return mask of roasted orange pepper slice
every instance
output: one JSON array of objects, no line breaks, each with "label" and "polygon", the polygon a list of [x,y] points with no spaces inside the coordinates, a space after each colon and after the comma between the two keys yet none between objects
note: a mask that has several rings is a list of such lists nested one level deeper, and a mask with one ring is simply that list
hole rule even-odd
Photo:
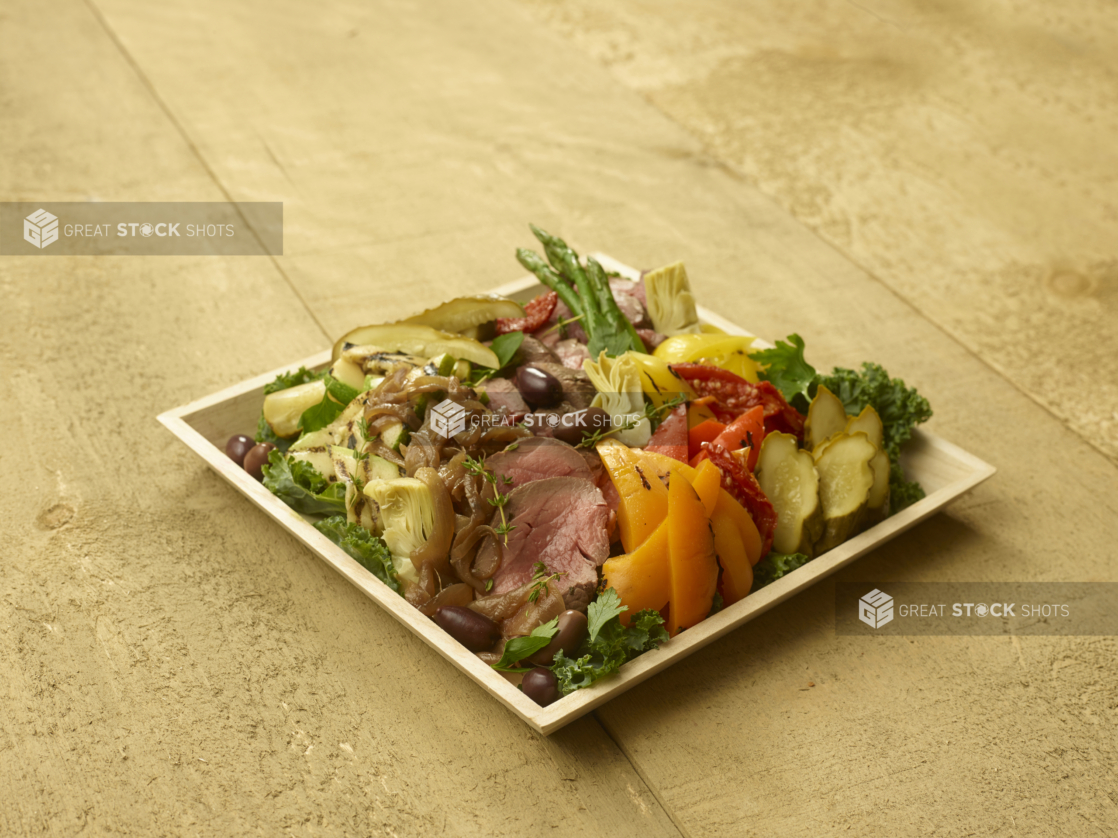
[{"label": "roasted orange pepper slice", "polygon": [[670,584],[668,631],[673,636],[682,629],[695,625],[709,614],[718,582],[718,565],[714,545],[714,538],[704,504],[690,484],[683,480],[672,480],[668,489],[668,529]]},{"label": "roasted orange pepper slice", "polygon": [[635,452],[616,440],[605,439],[595,447],[620,498],[617,519],[622,544],[627,553],[632,553],[648,538],[665,519],[668,511],[668,492],[664,484],[635,456],[640,452]]},{"label": "roasted orange pepper slice", "polygon": [[619,616],[623,625],[628,626],[630,619],[641,610],[648,609],[659,611],[668,603],[670,595],[670,580],[668,523],[666,519],[634,552],[607,560],[603,566],[604,586],[613,588],[617,592],[622,604],[629,608]]}]

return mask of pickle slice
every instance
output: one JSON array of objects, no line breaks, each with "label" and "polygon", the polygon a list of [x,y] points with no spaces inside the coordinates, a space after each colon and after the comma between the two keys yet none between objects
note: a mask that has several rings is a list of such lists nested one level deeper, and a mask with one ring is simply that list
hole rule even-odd
[{"label": "pickle slice", "polygon": [[525,318],[525,312],[521,304],[510,299],[497,295],[476,295],[456,298],[398,322],[405,324],[425,325],[444,332],[460,333],[466,330],[500,318]]},{"label": "pickle slice", "polygon": [[813,557],[815,542],[819,540],[824,530],[824,516],[819,494],[819,478],[813,457],[808,451],[799,449],[796,436],[775,432],[766,435],[762,443],[757,462],[757,478],[762,490],[777,511],[777,523],[772,548],[778,552],[787,554],[798,553]]},{"label": "pickle slice", "polygon": [[445,353],[457,359],[463,359],[487,368],[497,368],[501,365],[495,353],[487,347],[475,340],[439,330],[424,325],[401,323],[363,326],[351,331],[338,340],[334,347],[332,359],[339,358],[347,344],[352,345],[374,346],[387,351],[408,353],[426,359]]}]

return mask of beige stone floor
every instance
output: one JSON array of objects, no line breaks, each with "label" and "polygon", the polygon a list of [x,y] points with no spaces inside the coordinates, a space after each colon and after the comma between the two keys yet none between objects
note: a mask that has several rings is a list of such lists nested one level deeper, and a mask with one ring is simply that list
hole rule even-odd
[{"label": "beige stone floor", "polygon": [[1113,140],[1118,131],[1118,16],[1107,2],[916,2],[909,0],[811,0],[798,3],[649,0],[517,0],[530,11],[699,139],[708,151],[753,184],[1113,459],[1118,454],[1118,147]]},{"label": "beige stone floor", "polygon": [[[990,308],[989,345],[973,336],[974,288],[990,305],[1026,307],[1075,278],[1001,300],[1008,249],[972,259],[1013,220],[982,212],[981,194],[1005,210],[1045,219],[1065,194],[1067,268],[1082,274],[1109,259],[1100,212],[1107,148],[1092,149],[1117,113],[1101,86],[1064,143],[1081,149],[1064,185],[1010,172],[1022,131],[966,94],[959,101],[1006,135],[1005,151],[985,162],[926,158],[921,206],[940,205],[935,242],[966,241],[936,263],[915,219],[881,197],[912,163],[898,137],[895,169],[881,165],[887,140],[869,130],[804,174],[778,154],[810,146],[804,101],[843,75],[838,57],[798,82],[801,99],[774,92],[780,49],[767,77],[748,72],[703,100],[714,124],[746,97],[805,133],[751,152],[785,175],[764,180],[629,79],[571,42],[567,32],[608,32],[619,14],[684,43],[692,24],[670,8],[617,6],[597,23],[564,23],[574,6],[542,10],[562,32],[516,2],[264,2],[77,0],[9,0],[0,11],[0,195],[5,200],[283,200],[286,254],[277,258],[3,258],[0,267],[0,815],[0,835],[521,836],[1114,835],[1118,817],[1118,667],[1113,637],[853,638],[834,635],[833,593],[836,580],[1116,580],[1118,470],[1097,439],[1038,402],[1021,370],[1040,361],[1047,325]],[[536,736],[236,494],[155,422],[156,413],[315,351],[355,321],[394,317],[433,297],[484,289],[520,275],[512,250],[528,242],[529,219],[637,266],[685,259],[701,300],[768,337],[801,331],[820,366],[877,359],[921,389],[937,408],[931,429],[998,466],[1000,474],[935,518],[549,738]],[[1094,357],[1113,335],[1101,318],[1108,287],[1101,273],[1095,294],[1057,302],[1081,332],[1073,359]],[[969,72],[981,88],[980,44],[944,39],[927,72]],[[830,17],[772,12],[765,37],[799,43],[808,24],[825,33]],[[1106,20],[1091,25],[1086,4],[1065,49],[1106,53]],[[732,42],[743,6],[693,6],[721,43]],[[1023,24],[1000,37],[1005,49],[1043,57],[1045,42]],[[879,203],[878,221],[843,243],[828,219],[863,216]],[[1016,251],[1025,276],[1050,270],[1039,243]],[[1016,68],[1038,97],[1051,74]],[[696,69],[681,52],[676,104]],[[977,197],[948,200],[946,183]],[[830,173],[849,168],[840,191]]]}]

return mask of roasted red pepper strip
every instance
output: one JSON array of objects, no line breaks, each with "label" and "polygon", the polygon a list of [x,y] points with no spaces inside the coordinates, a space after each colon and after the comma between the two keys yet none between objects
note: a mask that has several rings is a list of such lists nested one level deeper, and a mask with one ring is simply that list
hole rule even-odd
[{"label": "roasted red pepper strip", "polygon": [[751,383],[731,372],[715,367],[692,363],[671,364],[671,369],[688,382],[700,397],[711,396],[714,400],[708,405],[717,418],[727,425],[751,408],[761,404],[764,411],[764,424],[766,433],[779,432],[791,433],[802,440],[804,417],[787,402],[779,390],[770,382]]},{"label": "roasted red pepper strip", "polygon": [[729,453],[723,446],[717,443],[702,443],[703,451],[711,461],[722,472],[722,487],[744,507],[753,520],[762,539],[762,558],[770,551],[777,523],[777,514],[771,503],[765,495],[755,477],[736,460]]},{"label": "roasted red pepper strip", "polygon": [[496,333],[503,334],[518,331],[529,333],[536,331],[544,325],[550,318],[555,309],[559,297],[554,291],[548,291],[534,298],[524,305],[526,317],[520,318],[497,318],[496,323]]}]

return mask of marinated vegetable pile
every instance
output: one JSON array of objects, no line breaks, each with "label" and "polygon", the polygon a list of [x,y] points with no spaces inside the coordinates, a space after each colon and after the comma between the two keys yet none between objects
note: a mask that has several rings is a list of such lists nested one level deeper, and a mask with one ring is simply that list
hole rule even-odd
[{"label": "marinated vegetable pile", "polygon": [[543,706],[617,671],[621,666],[924,496],[919,486],[905,480],[898,454],[915,426],[932,416],[927,400],[873,363],[820,375],[804,358],[804,340],[794,334],[771,349],[754,351],[752,340],[701,324],[683,263],[645,273],[637,283],[610,273],[592,258],[582,259],[560,239],[532,226],[545,255],[521,248],[516,257],[549,290],[524,304],[493,295],[458,298],[400,322],[356,328],[337,341],[329,368],[285,373],[267,386],[256,436],[231,437],[225,452],[380,580],[492,667],[518,682],[525,693]]}]

